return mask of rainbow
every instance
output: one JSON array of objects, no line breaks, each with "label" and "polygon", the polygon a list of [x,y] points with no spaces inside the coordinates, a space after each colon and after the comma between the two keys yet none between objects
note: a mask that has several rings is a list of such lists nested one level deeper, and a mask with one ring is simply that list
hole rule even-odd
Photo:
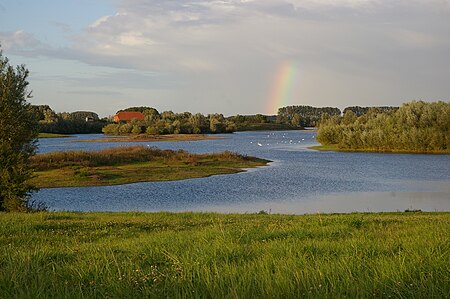
[{"label": "rainbow", "polygon": [[275,76],[275,79],[270,93],[270,97],[267,103],[266,112],[268,114],[277,114],[279,107],[287,106],[291,97],[292,89],[297,75],[296,68],[293,63],[289,62],[285,62],[279,66]]}]

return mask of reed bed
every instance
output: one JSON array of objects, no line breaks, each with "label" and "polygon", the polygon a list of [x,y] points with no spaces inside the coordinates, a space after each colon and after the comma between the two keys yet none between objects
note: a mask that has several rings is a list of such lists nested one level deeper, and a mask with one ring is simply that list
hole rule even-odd
[{"label": "reed bed", "polygon": [[38,171],[42,171],[61,168],[71,166],[96,167],[101,166],[110,166],[152,161],[156,159],[163,159],[169,161],[177,161],[182,160],[194,163],[199,159],[207,157],[213,159],[238,160],[255,160],[253,158],[226,151],[221,153],[207,154],[192,154],[182,150],[165,150],[154,147],[138,146],[128,146],[126,147],[118,147],[110,148],[98,151],[73,151],[55,152],[35,155],[31,160],[34,169]]}]

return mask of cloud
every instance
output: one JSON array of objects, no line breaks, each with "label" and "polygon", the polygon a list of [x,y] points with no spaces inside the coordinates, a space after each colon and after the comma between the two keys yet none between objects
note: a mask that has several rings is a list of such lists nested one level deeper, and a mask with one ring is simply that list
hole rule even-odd
[{"label": "cloud", "polygon": [[[436,84],[435,76],[449,77],[450,29],[448,25],[450,1],[436,0],[234,0],[181,0],[175,1],[117,0],[117,12],[94,20],[80,32],[71,34],[71,45],[67,47],[51,48],[35,39],[33,35],[22,32],[9,35],[8,48],[25,53],[79,61],[96,66],[106,66],[123,70],[116,75],[98,75],[83,83],[89,86],[119,86],[124,89],[131,88],[154,90],[174,89],[170,101],[182,103],[188,98],[194,110],[205,107],[227,110],[234,106],[254,112],[254,107],[267,100],[278,65],[288,61],[295,63],[302,80],[294,83],[302,87],[292,101],[299,99],[305,104],[312,104],[326,97],[329,105],[343,99],[354,105],[365,93],[369,99],[397,97],[403,93],[400,89],[414,82],[407,94],[419,93],[424,86],[433,87],[444,95],[450,89]],[[399,88],[381,90],[380,86],[390,86],[396,81]],[[324,91],[323,85],[341,92]],[[358,78],[358,86],[353,86],[354,79]],[[339,86],[328,82],[341,82]]]},{"label": "cloud", "polygon": [[27,56],[27,53],[31,53],[39,49],[44,47],[44,44],[34,37],[34,35],[20,30],[13,32],[0,32],[0,39],[2,47],[6,51],[15,52]]}]

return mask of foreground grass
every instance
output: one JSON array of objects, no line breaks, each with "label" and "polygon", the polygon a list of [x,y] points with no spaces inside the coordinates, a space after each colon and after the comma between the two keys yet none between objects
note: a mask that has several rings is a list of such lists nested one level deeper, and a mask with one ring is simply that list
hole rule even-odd
[{"label": "foreground grass", "polygon": [[307,147],[310,149],[322,151],[328,151],[351,152],[364,152],[375,153],[373,152],[380,153],[392,153],[415,154],[450,154],[450,149],[444,150],[435,150],[423,151],[417,150],[419,151],[403,150],[395,150],[383,149],[385,150],[377,149],[356,149],[340,148],[337,144],[334,144],[330,145],[322,145]]},{"label": "foreground grass", "polygon": [[178,180],[204,177],[221,174],[228,174],[240,172],[245,168],[249,168],[266,165],[269,161],[228,152],[212,154],[192,154],[182,151],[163,150],[139,146],[132,147],[121,147],[97,151],[73,151],[42,154],[37,155],[32,158],[33,167],[36,171],[31,183],[40,188],[70,187],[87,186],[102,186],[154,181]]},{"label": "foreground grass", "polygon": [[186,213],[180,214],[162,213],[37,213],[33,214],[0,214],[0,297],[7,298],[290,298],[306,297],[311,298],[448,298],[450,291],[449,263],[450,259],[450,213],[407,213],[289,216],[277,215],[231,215]]}]

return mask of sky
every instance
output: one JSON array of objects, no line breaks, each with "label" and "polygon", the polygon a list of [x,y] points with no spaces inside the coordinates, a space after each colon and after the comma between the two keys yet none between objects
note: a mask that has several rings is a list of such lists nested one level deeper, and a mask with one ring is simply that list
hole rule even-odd
[{"label": "sky", "polygon": [[24,64],[30,71],[30,88],[33,92],[32,104],[49,104],[56,112],[87,110],[96,112],[101,116],[113,115],[118,110],[133,106],[150,106],[162,111],[237,114],[276,114],[278,107],[290,105],[330,106],[334,107],[398,105],[411,100],[450,101],[450,0],[149,0],[0,0],[0,42],[3,53],[13,65]]}]

